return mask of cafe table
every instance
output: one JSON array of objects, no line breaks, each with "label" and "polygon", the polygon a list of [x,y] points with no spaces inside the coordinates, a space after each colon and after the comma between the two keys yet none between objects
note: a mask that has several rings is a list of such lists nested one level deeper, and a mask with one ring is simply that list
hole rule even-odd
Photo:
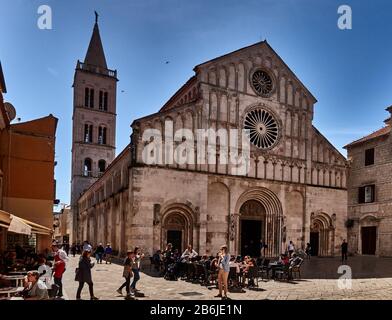
[{"label": "cafe table", "polygon": [[16,284],[19,288],[19,286],[23,286],[23,284],[25,276],[23,275],[6,275],[2,277],[5,279],[11,281],[16,281]]},{"label": "cafe table", "polygon": [[6,288],[0,288],[0,294],[5,294],[8,296],[6,297],[11,297],[12,294],[15,294],[24,290],[24,287],[8,287]]}]

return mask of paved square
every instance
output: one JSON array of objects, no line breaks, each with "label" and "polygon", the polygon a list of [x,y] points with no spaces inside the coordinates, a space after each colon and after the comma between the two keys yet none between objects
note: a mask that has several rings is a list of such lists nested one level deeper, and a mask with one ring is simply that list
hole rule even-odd
[{"label": "paved square", "polygon": [[[247,289],[242,293],[229,292],[229,297],[234,300],[248,299],[253,300],[261,300],[265,299],[274,300],[362,299],[373,300],[379,300],[392,299],[392,259],[371,257],[357,257],[349,259],[348,265],[352,267],[353,277],[351,289],[339,289],[337,280],[341,275],[336,272],[340,263],[339,258],[315,258],[310,261],[305,261],[301,280],[296,280],[289,283],[271,280],[259,282],[259,291]],[[176,281],[168,281],[149,272],[150,267],[147,261],[143,267],[145,272],[141,272],[141,278],[137,286],[146,296],[139,300],[214,300],[217,293],[216,289],[210,289],[205,286],[180,280]],[[123,300],[125,296],[120,296],[116,291],[123,281],[122,274],[122,265],[102,263],[94,266],[92,273],[95,295],[104,300]],[[74,279],[74,271],[80,256],[71,257],[63,280],[64,285],[65,299],[75,300],[78,284]],[[89,299],[88,288],[86,284],[82,293],[82,299]]]}]

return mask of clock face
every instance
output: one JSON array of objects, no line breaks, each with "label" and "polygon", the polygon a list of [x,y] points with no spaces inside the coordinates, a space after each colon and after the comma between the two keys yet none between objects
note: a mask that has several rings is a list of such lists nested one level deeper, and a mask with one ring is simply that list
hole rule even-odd
[{"label": "clock face", "polygon": [[251,77],[251,84],[255,92],[259,95],[264,97],[268,97],[272,92],[274,88],[274,86],[273,81],[271,77],[266,71],[262,70],[255,70]]},{"label": "clock face", "polygon": [[251,111],[246,114],[244,122],[244,129],[249,130],[249,134],[250,142],[258,148],[260,149],[267,150],[272,148],[278,143],[279,133],[279,129],[278,122],[272,114],[264,109],[260,108]]}]

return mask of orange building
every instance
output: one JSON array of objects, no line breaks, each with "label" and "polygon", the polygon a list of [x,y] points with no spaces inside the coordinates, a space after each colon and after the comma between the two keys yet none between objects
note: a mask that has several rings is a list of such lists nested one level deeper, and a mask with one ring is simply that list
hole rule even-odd
[{"label": "orange building", "polygon": [[[52,115],[23,123],[9,124],[15,116],[15,111],[10,104],[4,103],[2,95],[5,91],[4,77],[0,66],[0,110],[0,188],[1,192],[0,215],[0,250],[10,249],[17,243],[26,246],[34,246],[39,253],[50,246],[52,238],[53,220],[53,204],[55,196],[55,182],[54,178],[55,136],[58,119]],[[15,218],[14,224],[18,221],[20,225],[27,225],[28,233],[20,234],[13,232],[8,232],[7,228]]]}]

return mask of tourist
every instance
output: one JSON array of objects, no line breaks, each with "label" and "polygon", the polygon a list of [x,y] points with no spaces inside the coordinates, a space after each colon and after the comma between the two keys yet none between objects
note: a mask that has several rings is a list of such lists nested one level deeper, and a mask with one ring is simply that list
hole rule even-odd
[{"label": "tourist", "polygon": [[122,294],[122,290],[124,287],[126,288],[127,296],[132,296],[135,294],[132,292],[130,292],[130,280],[133,276],[132,267],[132,260],[134,260],[135,255],[134,251],[127,251],[127,256],[124,261],[123,277],[125,278],[125,281],[120,287],[117,291],[121,296]]},{"label": "tourist", "polygon": [[173,262],[173,258],[172,245],[171,243],[168,243],[164,252],[164,273],[165,275],[168,270],[168,266]]},{"label": "tourist", "polygon": [[88,251],[92,252],[92,247],[90,243],[86,240],[83,242],[83,246],[82,250],[84,251]]},{"label": "tourist", "polygon": [[46,263],[46,259],[44,255],[39,255],[38,262],[39,263],[38,272],[40,276],[40,280],[46,284],[47,289],[51,289],[50,281],[51,281],[52,274],[52,270]]},{"label": "tourist", "polygon": [[295,247],[292,241],[290,240],[288,247],[289,258],[291,258],[292,255],[295,250]]},{"label": "tourist", "polygon": [[40,275],[39,272],[35,271],[29,271],[27,274],[27,282],[25,300],[45,300],[49,299],[47,287],[42,280],[39,279]]},{"label": "tourist", "polygon": [[[230,261],[230,256],[227,251],[227,245],[226,247],[225,245],[221,247],[220,252],[218,264],[219,268],[218,276],[218,280],[219,294],[214,297],[220,297],[225,300],[229,298],[227,297],[228,283],[228,277],[230,269],[229,263]],[[224,287],[224,296],[222,296],[222,287]]]},{"label": "tourist", "polygon": [[102,244],[103,243],[99,243],[98,247],[96,249],[95,254],[97,262],[97,264],[101,263],[102,265],[102,260],[105,250]]},{"label": "tourist", "polygon": [[52,243],[52,248],[54,256],[54,260],[53,273],[54,283],[59,286],[58,297],[62,297],[63,296],[62,287],[62,277],[66,269],[66,262],[68,261],[68,257],[65,251],[61,249],[59,249],[59,245],[56,241]]},{"label": "tourist", "polygon": [[76,254],[77,249],[76,246],[76,245],[74,242],[71,247],[71,252],[73,256],[74,258]]},{"label": "tourist", "polygon": [[347,244],[346,239],[344,239],[341,245],[342,262],[343,263],[344,261],[347,262],[348,244],[348,242]]},{"label": "tourist", "polygon": [[311,258],[311,252],[312,254],[311,250],[311,246],[310,243],[307,243],[305,250],[305,252],[308,260],[309,259]]},{"label": "tourist", "polygon": [[107,243],[107,245],[105,249],[105,264],[107,264],[109,262],[110,265],[111,263],[113,250],[112,249],[110,243]]},{"label": "tourist", "polygon": [[136,283],[139,281],[140,277],[140,268],[141,260],[144,256],[144,255],[139,247],[135,247],[134,251],[134,255],[132,261],[131,267],[133,274],[133,281],[130,287],[132,288],[130,289],[134,292],[138,291],[136,288]]},{"label": "tourist", "polygon": [[194,251],[191,244],[189,244],[187,248],[182,254],[180,260],[181,258],[181,262],[184,262],[189,261],[193,258],[195,258],[199,255],[198,254],[195,250]]},{"label": "tourist", "polygon": [[81,292],[85,283],[87,283],[89,287],[90,299],[93,300],[97,300],[100,298],[95,297],[93,291],[93,284],[92,280],[91,269],[94,265],[95,264],[91,262],[90,255],[91,257],[91,251],[85,250],[87,251],[83,251],[82,255],[80,258],[78,269],[77,278],[78,283],[79,281],[79,286],[77,290],[76,298],[77,300],[81,300]]}]

